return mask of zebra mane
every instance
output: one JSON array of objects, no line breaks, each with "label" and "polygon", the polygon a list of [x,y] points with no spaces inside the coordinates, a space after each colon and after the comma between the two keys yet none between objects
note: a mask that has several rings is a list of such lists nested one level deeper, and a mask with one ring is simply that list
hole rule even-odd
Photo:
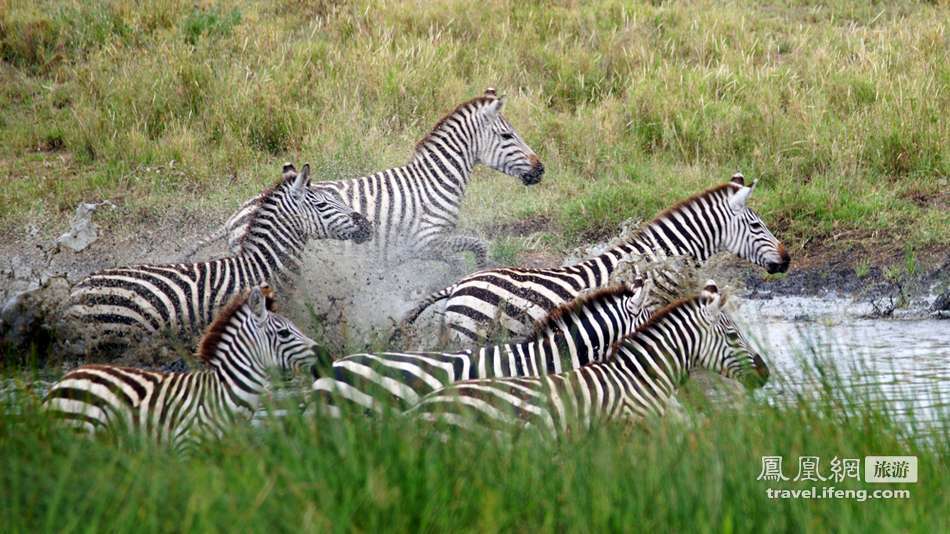
[{"label": "zebra mane", "polygon": [[[663,320],[675,310],[683,306],[693,303],[704,303],[710,298],[700,294],[695,296],[681,298],[665,306],[654,313],[647,321],[642,324],[632,333],[620,340],[614,343],[608,354],[610,358],[616,355],[620,347],[626,339],[635,337],[641,332],[649,329]],[[722,293],[720,302],[724,305],[728,296]]]},{"label": "zebra mane", "polygon": [[689,205],[701,198],[711,197],[722,191],[733,190],[739,191],[743,186],[731,181],[710,188],[678,202],[665,210],[655,217],[651,222],[654,222],[666,218],[671,214],[681,210],[684,206]]},{"label": "zebra mane", "polygon": [[[292,184],[296,177],[296,174],[282,176],[275,184],[262,191],[255,199],[255,208],[248,216],[246,226],[248,230],[256,223],[260,216],[261,211],[260,208],[277,192],[286,184]],[[245,231],[238,241],[239,250],[243,250],[244,243],[250,234],[250,231]]]},{"label": "zebra mane", "polygon": [[452,117],[467,107],[478,107],[497,100],[497,98],[483,95],[474,98],[459,105],[440,119],[420,141],[414,147],[413,158],[421,152],[425,144],[433,135],[437,131]]},{"label": "zebra mane", "polygon": [[635,296],[635,290],[627,286],[627,284],[620,283],[593,291],[579,296],[572,300],[560,305],[547,314],[545,317],[535,322],[533,330],[529,335],[527,339],[533,339],[545,331],[559,320],[565,317],[572,315],[586,307],[589,303],[605,299],[616,296]]},{"label": "zebra mane", "polygon": [[[228,329],[235,314],[245,305],[252,290],[245,290],[234,297],[228,304],[221,308],[214,320],[207,328],[199,343],[196,355],[201,362],[210,363],[214,356],[224,334]],[[276,304],[275,293],[270,287],[265,285],[262,290],[267,310],[272,312],[276,311]]]}]

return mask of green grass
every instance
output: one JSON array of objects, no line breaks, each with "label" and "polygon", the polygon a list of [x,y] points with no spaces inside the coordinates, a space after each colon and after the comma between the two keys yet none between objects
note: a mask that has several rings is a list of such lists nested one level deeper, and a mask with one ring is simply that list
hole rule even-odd
[{"label": "green grass", "polygon": [[839,236],[874,237],[876,247],[900,251],[905,243],[923,249],[950,244],[948,190],[950,127],[943,118],[950,105],[950,62],[946,62],[948,10],[932,2],[879,3],[841,0],[823,6],[808,2],[714,2],[543,6],[531,1],[484,6],[463,2],[338,3],[317,1],[195,3],[173,0],[147,3],[7,0],[0,15],[0,228],[14,228],[29,222],[59,225],[79,201],[109,198],[118,203],[117,222],[169,209],[225,211],[275,178],[283,160],[318,162],[323,176],[348,176],[405,162],[413,144],[446,110],[492,85],[510,97],[506,115],[540,155],[548,170],[544,183],[531,189],[484,169],[476,176],[462,224],[473,228],[540,217],[568,244],[616,232],[616,223],[630,217],[648,218],[680,197],[724,180],[737,169],[763,182],[752,203],[795,253],[815,244],[850,242]]},{"label": "green grass", "polygon": [[[699,391],[687,391],[689,423],[666,419],[631,430],[611,426],[552,445],[527,432],[511,445],[487,439],[436,441],[414,422],[390,419],[336,422],[294,414],[284,419],[267,419],[260,428],[242,427],[190,458],[180,458],[163,449],[131,439],[118,442],[82,439],[65,432],[40,415],[27,395],[0,403],[0,514],[6,532],[101,530],[142,532],[180,530],[303,531],[632,531],[747,532],[825,530],[840,532],[942,532],[947,526],[948,415],[944,409],[933,427],[921,427],[916,415],[898,417],[889,407],[854,394],[826,368],[821,374],[824,386],[793,404],[770,403],[740,395],[728,403],[708,403]],[[910,499],[861,502],[853,500],[769,500],[766,488],[801,489],[812,483],[758,481],[763,455],[783,455],[785,475],[795,477],[798,456],[818,455],[825,476],[832,458],[861,458],[867,455],[916,455],[919,460],[919,484],[875,485],[853,480],[827,484],[844,490],[911,489]]]}]

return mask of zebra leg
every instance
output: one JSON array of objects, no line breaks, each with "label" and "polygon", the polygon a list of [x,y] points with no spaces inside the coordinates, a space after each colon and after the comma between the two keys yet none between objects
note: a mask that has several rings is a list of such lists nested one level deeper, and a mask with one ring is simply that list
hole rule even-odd
[{"label": "zebra leg", "polygon": [[451,252],[455,253],[468,251],[474,254],[477,269],[484,269],[488,264],[488,246],[484,241],[478,238],[469,236],[451,236],[438,239],[428,244],[426,252],[427,256],[435,258],[444,258],[446,254]]}]

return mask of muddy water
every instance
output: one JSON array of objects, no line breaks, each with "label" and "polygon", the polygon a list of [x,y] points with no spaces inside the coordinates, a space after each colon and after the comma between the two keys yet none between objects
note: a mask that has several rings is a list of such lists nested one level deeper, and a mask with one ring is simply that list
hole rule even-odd
[{"label": "muddy water", "polygon": [[777,399],[790,399],[818,388],[817,379],[808,369],[833,363],[843,382],[859,399],[884,403],[901,416],[913,411],[917,421],[936,421],[950,411],[950,321],[931,319],[869,319],[860,317],[861,310],[845,299],[776,298],[765,301],[736,299],[736,309],[732,313],[747,335],[767,356],[775,377],[762,393]]}]

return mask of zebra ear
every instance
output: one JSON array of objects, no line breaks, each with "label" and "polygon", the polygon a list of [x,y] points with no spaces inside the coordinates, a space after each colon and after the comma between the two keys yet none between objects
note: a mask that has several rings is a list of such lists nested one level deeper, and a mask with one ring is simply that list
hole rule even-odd
[{"label": "zebra ear", "polygon": [[646,302],[653,287],[653,283],[652,278],[648,277],[644,278],[638,277],[633,284],[634,288],[638,288],[638,292],[634,300],[637,306],[642,307],[645,302]]},{"label": "zebra ear", "polygon": [[301,172],[296,175],[296,178],[292,188],[294,192],[299,194],[304,190],[306,186],[309,181],[309,176],[310,170],[309,163],[304,165],[304,166]]},{"label": "zebra ear", "polygon": [[260,287],[254,287],[251,291],[247,301],[251,310],[258,322],[262,322],[266,320],[268,311],[267,308],[267,300]]},{"label": "zebra ear", "polygon": [[742,173],[737,171],[731,178],[731,182],[743,186],[745,185],[744,176]]},{"label": "zebra ear", "polygon": [[702,292],[702,296],[707,298],[711,298],[715,295],[719,293],[719,288],[715,281],[709,278],[704,285]]},{"label": "zebra ear", "polygon": [[295,167],[291,162],[288,162],[283,165],[282,172],[282,176],[286,179],[297,176],[297,171]]},{"label": "zebra ear", "polygon": [[701,296],[711,301],[706,305],[710,318],[714,319],[718,319],[722,305],[722,296],[716,283],[710,279],[706,283],[701,294]]},{"label": "zebra ear", "polygon": [[751,186],[742,188],[731,196],[729,200],[730,207],[735,210],[741,210],[745,208],[749,196],[753,191],[757,182],[756,180]]},{"label": "zebra ear", "polygon": [[493,98],[497,96],[496,88],[492,87],[487,87],[484,93],[484,96],[487,97]]},{"label": "zebra ear", "polygon": [[499,98],[490,102],[485,108],[485,115],[487,119],[491,122],[495,121],[498,117],[504,104],[504,98]]}]

